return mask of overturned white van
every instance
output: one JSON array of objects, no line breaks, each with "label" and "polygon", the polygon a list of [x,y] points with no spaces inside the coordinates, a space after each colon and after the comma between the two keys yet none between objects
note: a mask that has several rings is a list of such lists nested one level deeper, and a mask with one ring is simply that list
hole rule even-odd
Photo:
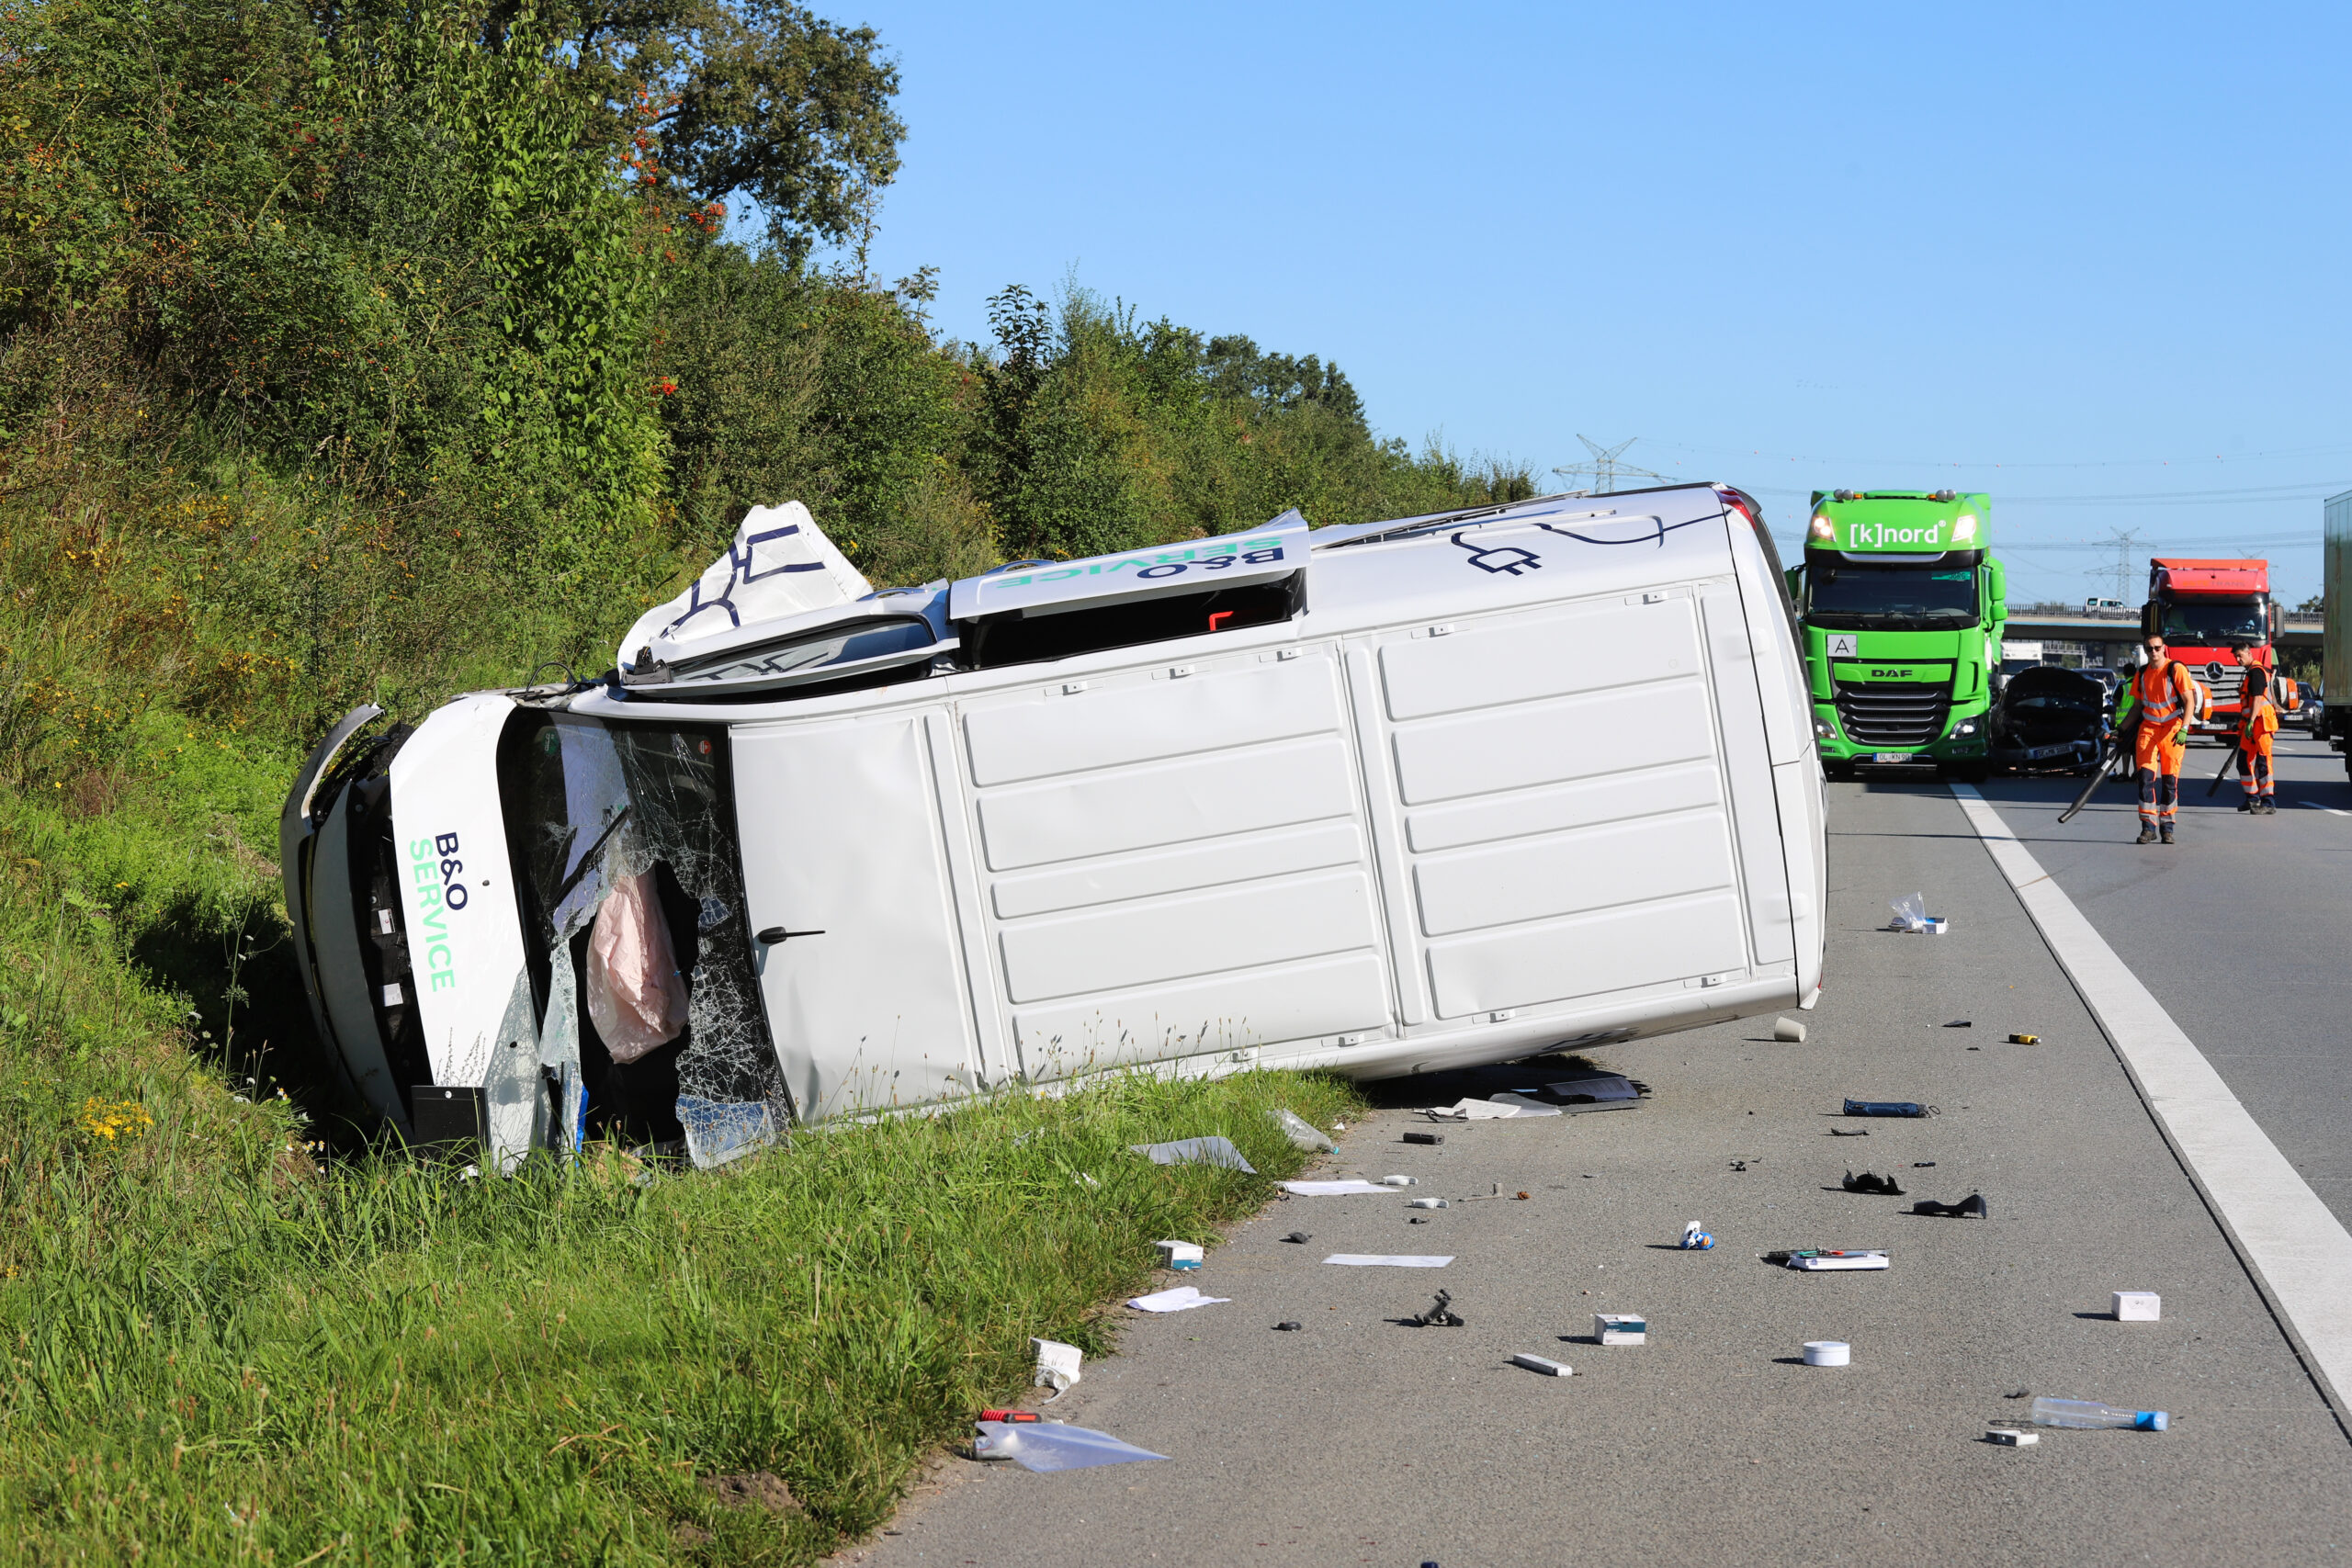
[{"label": "overturned white van", "polygon": [[503,1161],[605,1128],[632,1138],[681,1138],[703,1164],[759,1145],[784,1126],[1150,1063],[1182,1072],[1311,1065],[1368,1078],[1489,1062],[1810,1004],[1818,987],[1825,905],[1822,781],[1779,567],[1753,502],[1728,488],[1688,485],[1314,531],[1293,513],[1254,532],[1082,561],[1022,563],[957,582],[870,593],[797,505],[756,513],[701,584],[641,622],[602,682],[463,696],[406,728],[355,741],[376,710],[353,713],[313,752],[282,818],[287,894],[320,1031],[359,1097],[413,1138],[482,1135]]}]

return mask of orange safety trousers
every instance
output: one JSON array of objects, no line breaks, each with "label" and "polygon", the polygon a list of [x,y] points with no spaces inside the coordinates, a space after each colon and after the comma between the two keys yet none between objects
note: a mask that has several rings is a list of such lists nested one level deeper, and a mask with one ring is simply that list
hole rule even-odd
[{"label": "orange safety trousers", "polygon": [[2139,773],[2140,793],[2139,815],[2144,827],[2152,828],[2160,820],[2169,827],[2177,818],[2179,775],[2185,759],[2187,717],[2186,714],[2160,725],[2143,719],[2134,736],[2134,761]]},{"label": "orange safety trousers", "polygon": [[2240,765],[2244,792],[2248,797],[2272,795],[2274,789],[2272,763],[2275,734],[2278,725],[2275,707],[2267,698],[2257,698],[2252,707],[2241,716]]}]

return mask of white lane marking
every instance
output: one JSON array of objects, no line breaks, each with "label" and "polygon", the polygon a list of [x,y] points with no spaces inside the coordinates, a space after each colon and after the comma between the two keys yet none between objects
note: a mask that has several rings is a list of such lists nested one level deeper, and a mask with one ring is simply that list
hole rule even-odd
[{"label": "white lane marking", "polygon": [[2240,1256],[2267,1291],[2340,1416],[2352,1412],[2352,1236],[2275,1146],[2201,1053],[1973,787],[1953,782],[1951,791],[2113,1044],[2143,1099],[2218,1213]]},{"label": "white lane marking", "polygon": [[2305,807],[2324,811],[2333,815],[2343,816],[2352,816],[2352,812],[2335,808],[2327,807],[2316,802],[2306,800],[2298,803]]}]

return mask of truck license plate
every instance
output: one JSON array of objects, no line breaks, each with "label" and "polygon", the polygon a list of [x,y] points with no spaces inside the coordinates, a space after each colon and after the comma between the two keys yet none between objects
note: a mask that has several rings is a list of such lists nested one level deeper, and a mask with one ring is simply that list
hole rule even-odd
[{"label": "truck license plate", "polygon": [[1880,752],[1872,754],[1873,762],[1883,764],[1901,764],[1912,762],[1915,759],[1914,754],[1909,752]]}]

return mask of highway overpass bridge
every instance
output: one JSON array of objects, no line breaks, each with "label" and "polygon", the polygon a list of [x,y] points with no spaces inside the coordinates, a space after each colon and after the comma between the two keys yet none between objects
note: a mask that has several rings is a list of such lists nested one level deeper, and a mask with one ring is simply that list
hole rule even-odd
[{"label": "highway overpass bridge", "polygon": [[[2114,644],[2120,649],[2139,641],[2138,612],[2095,614],[2082,612],[2043,613],[2014,610],[2005,627],[2005,638],[2010,641],[2060,641]],[[2323,621],[2318,617],[2289,616],[2278,643],[2289,649],[2317,651],[2323,645]],[[2115,659],[2103,660],[2111,665]]]}]

